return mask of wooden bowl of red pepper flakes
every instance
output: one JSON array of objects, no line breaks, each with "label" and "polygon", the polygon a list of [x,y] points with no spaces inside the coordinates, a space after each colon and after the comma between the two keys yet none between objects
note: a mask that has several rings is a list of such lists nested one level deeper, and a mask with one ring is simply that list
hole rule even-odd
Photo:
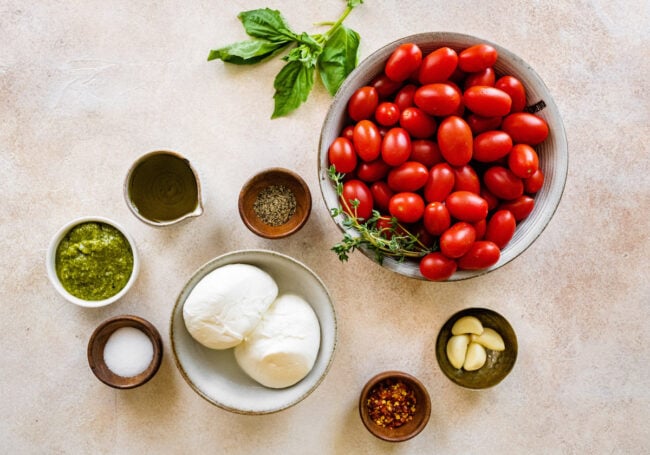
[{"label": "wooden bowl of red pepper flakes", "polygon": [[424,385],[416,378],[409,374],[398,371],[387,371],[378,374],[371,378],[365,385],[360,395],[359,408],[361,419],[365,427],[375,436],[380,439],[391,442],[400,442],[413,438],[422,431],[429,421],[431,409],[430,397]]}]

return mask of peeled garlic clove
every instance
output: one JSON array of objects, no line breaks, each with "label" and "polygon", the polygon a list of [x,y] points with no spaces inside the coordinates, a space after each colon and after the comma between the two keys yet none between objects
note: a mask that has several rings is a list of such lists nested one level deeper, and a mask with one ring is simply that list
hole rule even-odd
[{"label": "peeled garlic clove", "polygon": [[474,371],[480,369],[485,363],[487,359],[487,355],[484,347],[478,343],[472,342],[467,348],[466,356],[464,361],[463,368],[467,371]]},{"label": "peeled garlic clove", "polygon": [[503,340],[499,333],[494,330],[490,328],[484,328],[483,333],[475,339],[471,340],[477,343],[488,349],[496,351],[501,351],[505,350],[505,345]]},{"label": "peeled garlic clove", "polygon": [[463,365],[465,361],[467,349],[470,342],[469,336],[464,334],[462,335],[452,336],[448,341],[446,349],[447,356],[449,361],[454,368],[460,369]]},{"label": "peeled garlic clove", "polygon": [[453,325],[451,330],[453,335],[468,334],[472,334],[481,335],[483,331],[483,327],[480,321],[476,317],[472,316],[465,316],[458,319]]}]

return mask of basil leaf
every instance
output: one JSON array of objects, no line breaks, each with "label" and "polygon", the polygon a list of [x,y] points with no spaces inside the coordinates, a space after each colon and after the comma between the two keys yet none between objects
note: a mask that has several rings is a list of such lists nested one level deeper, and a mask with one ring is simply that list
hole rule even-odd
[{"label": "basil leaf", "polygon": [[211,50],[208,57],[208,61],[219,59],[225,62],[241,65],[257,63],[271,56],[286,46],[288,43],[272,42],[265,40],[257,39],[259,40],[251,40],[235,43],[216,50]]},{"label": "basil leaf", "polygon": [[306,46],[313,52],[318,54],[323,50],[323,45],[317,41],[310,35],[305,32],[296,37],[298,41]]},{"label": "basil leaf", "polygon": [[314,66],[300,61],[290,61],[282,68],[276,77],[274,83],[275,92],[274,97],[275,105],[271,119],[289,114],[303,103],[307,98],[312,89],[314,82]]},{"label": "basil leaf", "polygon": [[341,25],[325,44],[323,50],[318,59],[318,67],[320,78],[330,94],[333,96],[345,79],[356,66],[358,61],[358,52],[360,41],[360,37],[358,33]]},{"label": "basil leaf", "polygon": [[318,58],[324,47],[306,33],[302,33],[299,37],[299,41],[301,44],[291,50],[287,56],[283,57],[286,62],[297,61],[303,62],[305,65],[314,67],[317,63]]},{"label": "basil leaf", "polygon": [[284,19],[279,11],[266,8],[242,12],[238,15],[248,35],[255,38],[265,39],[269,41],[287,43],[291,41],[295,41],[297,37],[295,33],[291,31],[289,26]]},{"label": "basil leaf", "polygon": [[290,51],[283,59],[288,62],[297,61],[301,62],[307,66],[312,66],[312,67],[316,66],[318,54],[314,54],[310,48],[306,44],[301,44]]},{"label": "basil leaf", "polygon": [[363,3],[363,0],[348,0],[347,2],[347,6],[351,8],[353,8]]}]

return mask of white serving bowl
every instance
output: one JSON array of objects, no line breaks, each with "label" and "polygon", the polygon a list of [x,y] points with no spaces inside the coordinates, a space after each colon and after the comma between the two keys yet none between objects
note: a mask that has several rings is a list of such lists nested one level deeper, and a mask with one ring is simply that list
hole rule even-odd
[{"label": "white serving bowl", "polygon": [[[491,44],[498,51],[499,57],[494,67],[497,75],[509,74],[518,78],[527,89],[527,106],[546,104],[536,114],[548,123],[549,135],[545,141],[535,147],[540,157],[540,166],[545,177],[543,188],[535,195],[535,206],[531,214],[517,225],[516,232],[507,246],[502,250],[499,261],[491,267],[477,271],[459,270],[446,281],[455,281],[475,277],[499,268],[511,261],[523,252],[538,238],[553,216],[562,196],[568,171],[568,149],[566,135],[560,113],[547,87],[530,65],[508,50],[487,40],[463,34],[444,32],[432,32],[407,36],[382,47],[367,58],[349,75],[338,91],[325,119],[321,133],[319,146],[318,169],[321,192],[326,205],[329,210],[340,206],[336,190],[328,176],[328,148],[347,123],[347,102],[356,89],[368,84],[383,71],[386,60],[398,46],[405,43],[416,43],[425,55],[440,47],[447,46],[457,51],[479,43]],[[404,276],[419,279],[424,279],[419,270],[419,264],[415,261],[399,262],[389,257],[383,260],[383,266]],[[343,227],[343,216],[339,215],[334,220],[341,231],[356,236],[356,231]],[[360,248],[366,256],[374,260],[374,252]]]},{"label": "white serving bowl", "polygon": [[[224,254],[211,260],[194,273],[179,295],[172,312],[170,324],[170,337],[174,359],[180,373],[196,393],[211,403],[230,412],[254,415],[274,413],[295,405],[314,391],[326,376],[332,362],[337,340],[337,328],[335,312],[330,296],[325,286],[318,276],[302,263],[290,257],[276,252],[264,250],[242,250]],[[282,389],[275,389],[264,387],[252,379],[238,366],[232,349],[224,350],[212,350],[195,341],[186,328],[183,317],[183,305],[196,284],[211,271],[229,264],[248,264],[261,268],[273,277],[279,287],[279,294],[294,293],[304,298],[312,307],[320,323],[321,337],[320,348],[314,366],[308,375],[295,385]]]},{"label": "white serving bowl", "polygon": [[[135,282],[139,273],[140,262],[134,238],[118,223],[110,219],[99,216],[88,216],[78,218],[71,221],[66,224],[59,229],[52,239],[46,254],[46,267],[48,278],[58,293],[68,301],[79,306],[93,308],[106,306],[111,304],[123,297],[131,288]],[[56,251],[59,244],[68,232],[76,226],[88,222],[95,222],[109,225],[121,232],[128,242],[131,248],[133,255],[133,269],[130,277],[125,286],[116,294],[108,298],[101,300],[86,300],[70,294],[62,285],[56,271]]]}]

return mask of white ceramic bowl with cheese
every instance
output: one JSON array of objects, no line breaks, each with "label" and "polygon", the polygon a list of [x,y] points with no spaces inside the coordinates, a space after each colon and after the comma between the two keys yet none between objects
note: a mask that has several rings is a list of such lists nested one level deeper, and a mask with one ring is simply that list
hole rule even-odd
[{"label": "white ceramic bowl with cheese", "polygon": [[[178,297],[171,315],[170,334],[173,355],[179,372],[194,391],[209,402],[221,408],[234,413],[255,415],[274,413],[295,405],[312,393],[324,379],[331,365],[337,341],[337,328],[335,311],[329,294],[324,284],[314,272],[297,260],[280,253],[264,250],[241,250],[224,254],[208,262],[193,274]],[[218,268],[232,264],[248,264],[259,268],[271,275],[277,284],[280,295],[295,294],[307,301],[317,316],[320,327],[320,347],[313,367],[304,379],[287,388],[272,388],[263,386],[245,373],[235,359],[234,349],[211,349],[196,341],[187,329],[183,316],[183,307],[196,285],[207,275]]]}]

